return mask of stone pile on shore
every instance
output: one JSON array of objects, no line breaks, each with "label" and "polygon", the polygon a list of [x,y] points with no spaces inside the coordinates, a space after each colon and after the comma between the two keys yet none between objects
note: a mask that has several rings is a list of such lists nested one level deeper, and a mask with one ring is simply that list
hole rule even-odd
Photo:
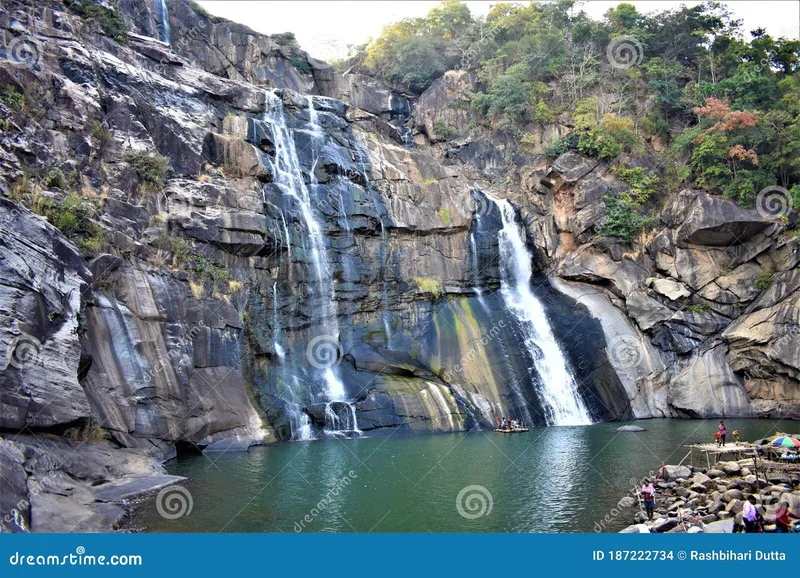
[{"label": "stone pile on shore", "polygon": [[679,465],[667,465],[662,468],[660,476],[654,483],[656,490],[656,507],[653,520],[649,521],[637,498],[635,488],[620,501],[619,505],[638,510],[633,517],[634,524],[624,529],[622,533],[673,532],[711,532],[715,533],[732,532],[742,526],[742,512],[745,500],[751,495],[755,497],[758,510],[764,518],[765,531],[774,530],[776,513],[781,503],[787,502],[792,513],[800,516],[800,468],[769,462],[759,461],[757,471],[752,457],[738,461],[717,462],[711,469]]}]

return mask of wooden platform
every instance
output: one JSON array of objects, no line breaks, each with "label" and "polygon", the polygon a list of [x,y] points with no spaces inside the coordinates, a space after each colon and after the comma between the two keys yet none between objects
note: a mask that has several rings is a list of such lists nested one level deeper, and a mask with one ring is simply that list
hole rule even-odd
[{"label": "wooden platform", "polygon": [[530,430],[527,428],[517,428],[513,429],[495,429],[494,431],[498,433],[522,433],[527,432]]}]

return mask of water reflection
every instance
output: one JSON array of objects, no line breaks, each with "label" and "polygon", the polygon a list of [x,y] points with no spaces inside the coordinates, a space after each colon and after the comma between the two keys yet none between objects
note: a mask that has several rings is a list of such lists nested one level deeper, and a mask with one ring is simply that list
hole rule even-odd
[{"label": "water reflection", "polygon": [[[307,532],[538,532],[593,531],[630,486],[629,480],[658,469],[662,461],[677,463],[687,452],[683,444],[705,440],[715,424],[696,420],[652,420],[639,423],[649,430],[638,434],[617,434],[617,424],[533,429],[530,433],[509,435],[485,431],[436,435],[288,443],[252,449],[249,453],[214,455],[215,462],[204,456],[184,457],[167,465],[170,473],[186,476],[195,505],[190,516],[168,521],[158,515],[153,500],[142,503],[135,514],[134,525],[154,531]],[[460,515],[456,502],[459,492],[471,486],[480,486],[476,499],[485,494],[485,514],[473,518]],[[734,425],[750,439],[764,437],[775,429],[773,422],[765,420],[738,420]],[[619,515],[603,525],[605,531],[617,531],[630,523],[629,515]]]}]

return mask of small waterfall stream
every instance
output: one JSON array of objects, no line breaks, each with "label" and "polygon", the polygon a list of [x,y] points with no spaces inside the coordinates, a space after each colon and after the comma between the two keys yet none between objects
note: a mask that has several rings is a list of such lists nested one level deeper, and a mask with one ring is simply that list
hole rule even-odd
[{"label": "small waterfall stream", "polygon": [[531,289],[530,282],[532,275],[532,257],[522,238],[514,209],[509,201],[491,198],[487,196],[500,211],[503,226],[498,235],[499,243],[501,283],[501,296],[509,312],[515,317],[521,328],[525,345],[534,361],[535,367],[541,379],[537,393],[541,399],[548,425],[583,425],[591,423],[590,415],[578,391],[574,378],[568,368],[566,360],[554,336],[541,302]]},{"label": "small waterfall stream", "polygon": [[[311,274],[311,299],[313,314],[311,340],[320,339],[323,346],[328,348],[324,355],[331,353],[330,345],[335,343],[335,349],[339,348],[339,331],[333,277],[328,258],[323,227],[316,213],[312,193],[317,185],[315,171],[321,148],[324,144],[325,134],[319,124],[312,97],[307,98],[309,114],[309,130],[311,149],[310,185],[306,186],[298,156],[292,130],[288,127],[282,100],[275,92],[267,91],[265,95],[265,107],[263,121],[270,129],[275,150],[275,158],[273,164],[274,183],[282,192],[293,200],[298,208],[303,227],[302,232]],[[311,364],[319,368],[325,387],[323,392],[312,392],[315,401],[326,403],[325,414],[325,431],[342,436],[350,432],[359,433],[354,406],[346,398],[345,386],[339,375],[337,365],[339,359],[326,358]],[[300,439],[307,425],[304,421],[300,421],[293,436]],[[314,351],[308,349],[307,356],[314,356]],[[304,412],[299,412],[303,418],[308,419]]]},{"label": "small waterfall stream", "polygon": [[159,36],[159,40],[169,45],[171,32],[170,27],[169,14],[167,4],[167,0],[154,0],[154,10],[157,21],[157,29]]}]

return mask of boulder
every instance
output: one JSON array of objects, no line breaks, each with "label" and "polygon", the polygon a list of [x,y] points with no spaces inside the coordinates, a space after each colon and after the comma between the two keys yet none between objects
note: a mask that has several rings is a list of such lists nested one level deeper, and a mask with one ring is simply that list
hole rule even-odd
[{"label": "boulder", "polygon": [[628,432],[641,432],[646,431],[646,429],[642,427],[633,425],[625,425],[627,426],[622,426],[616,429],[616,432],[621,432],[619,433]]},{"label": "boulder", "polygon": [[677,518],[660,518],[655,521],[651,527],[651,532],[663,533],[667,532],[672,529],[676,527],[681,521]]},{"label": "boulder", "polygon": [[726,473],[719,469],[713,468],[709,470],[705,473],[711,478],[714,479],[722,477],[724,477]]},{"label": "boulder", "polygon": [[714,522],[706,523],[703,529],[703,533],[733,533],[734,527],[734,519],[727,519]]},{"label": "boulder", "polygon": [[674,204],[673,210],[683,210],[683,223],[677,228],[676,237],[677,242],[698,245],[727,247],[745,242],[773,225],[771,221],[761,216],[757,211],[745,209],[729,200],[699,192],[685,190],[680,193]]},{"label": "boulder", "polygon": [[650,529],[646,524],[640,523],[629,526],[624,529],[619,532],[621,533],[650,533]]},{"label": "boulder", "polygon": [[629,508],[633,507],[637,505],[637,501],[633,497],[625,496],[617,503],[618,507],[623,508]]},{"label": "boulder", "polygon": [[722,498],[724,502],[730,502],[733,500],[743,500],[743,495],[741,491],[737,489],[731,489],[724,492]]},{"label": "boulder", "polygon": [[726,462],[719,462],[716,466],[728,475],[738,475],[741,471],[741,466],[737,462],[731,461]]},{"label": "boulder", "polygon": [[662,470],[662,476],[664,480],[671,481],[682,479],[688,479],[692,473],[689,467],[683,466],[666,465]]}]

